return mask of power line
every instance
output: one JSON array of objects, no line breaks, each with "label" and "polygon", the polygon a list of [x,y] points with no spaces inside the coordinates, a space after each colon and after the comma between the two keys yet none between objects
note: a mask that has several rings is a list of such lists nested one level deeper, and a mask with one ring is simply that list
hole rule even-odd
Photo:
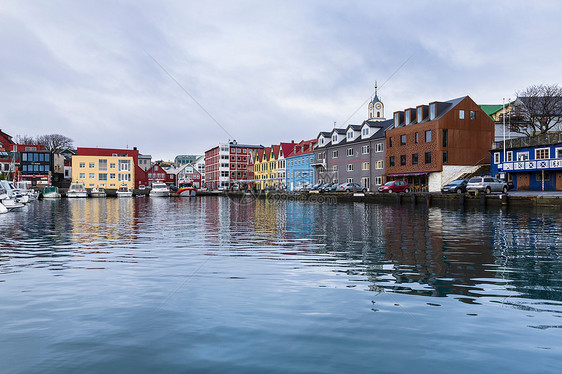
[{"label": "power line", "polygon": [[229,139],[234,139],[234,138],[216,119],[197,101],[194,96],[189,93],[179,82],[179,81],[162,66],[150,53],[145,50],[144,52],[171,78],[194,102],[222,129],[229,137]]}]

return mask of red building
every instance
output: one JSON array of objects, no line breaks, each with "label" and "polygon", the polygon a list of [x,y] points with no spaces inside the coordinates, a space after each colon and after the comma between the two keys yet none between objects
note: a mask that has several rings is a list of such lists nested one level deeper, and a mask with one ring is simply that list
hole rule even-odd
[{"label": "red building", "polygon": [[154,182],[160,182],[164,183],[168,185],[176,185],[177,187],[176,181],[175,174],[168,173],[166,169],[162,168],[159,164],[155,164],[147,170],[147,185],[151,187]]},{"label": "red building", "polygon": [[[24,151],[45,151],[45,147],[40,144],[18,144],[14,142],[12,136],[9,135],[0,130],[0,173],[14,172],[18,170],[17,168],[19,164],[19,152]],[[11,166],[12,162],[14,164],[12,168]]]},{"label": "red building", "polygon": [[195,188],[201,188],[201,184],[202,178],[201,174],[193,164],[186,164],[178,168],[171,168],[166,171],[169,176],[173,178],[173,185],[178,186],[179,188],[180,183],[191,182]]},{"label": "red building", "polygon": [[133,159],[135,178],[135,188],[139,188],[139,186],[148,186],[148,176],[147,172],[142,169],[139,165],[138,160],[139,156],[139,152],[135,146],[132,150],[128,149],[121,149],[99,148],[86,148],[77,148],[77,155],[82,156],[97,156],[132,157]]}]

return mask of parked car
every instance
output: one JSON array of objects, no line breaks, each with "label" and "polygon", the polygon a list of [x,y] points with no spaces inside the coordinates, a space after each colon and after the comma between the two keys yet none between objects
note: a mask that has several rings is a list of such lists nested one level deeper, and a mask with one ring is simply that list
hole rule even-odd
[{"label": "parked car", "polygon": [[467,186],[467,191],[474,191],[483,192],[488,194],[492,192],[501,192],[506,193],[508,190],[508,186],[504,181],[494,178],[490,176],[481,176],[477,177],[474,177],[469,180]]},{"label": "parked car", "polygon": [[441,192],[444,193],[466,193],[466,187],[468,183],[468,180],[464,179],[458,179],[460,180],[455,180],[445,185],[441,188]]},{"label": "parked car", "polygon": [[326,183],[319,188],[319,191],[320,193],[328,191],[332,186],[336,184],[337,183],[331,182],[327,183]]},{"label": "parked car", "polygon": [[396,181],[390,181],[383,185],[378,188],[378,191],[382,193],[386,193],[386,192],[390,193],[395,192],[403,192],[407,193],[410,191],[408,183],[404,181],[398,180],[394,180]]},{"label": "parked car", "polygon": [[334,192],[336,191],[338,187],[341,183],[333,183],[332,185],[324,189],[325,192]]},{"label": "parked car", "polygon": [[310,191],[314,191],[319,190],[319,188],[324,184],[322,183],[317,183],[313,185],[309,190]]},{"label": "parked car", "polygon": [[367,192],[367,188],[363,187],[357,183],[351,182],[349,183],[342,183],[338,185],[336,191],[339,192]]}]

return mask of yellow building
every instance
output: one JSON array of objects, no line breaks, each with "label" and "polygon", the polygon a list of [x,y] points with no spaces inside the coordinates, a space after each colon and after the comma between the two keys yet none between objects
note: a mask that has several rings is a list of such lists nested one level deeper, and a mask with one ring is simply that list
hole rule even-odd
[{"label": "yellow building", "polygon": [[76,155],[72,157],[72,182],[83,182],[87,188],[100,187],[107,189],[116,189],[124,183],[132,190],[135,184],[134,175],[134,168],[133,157],[109,156],[80,156]]},{"label": "yellow building", "polygon": [[266,147],[255,152],[254,157],[254,176],[256,187],[259,189],[264,189],[267,187],[276,187],[279,185],[279,181],[277,177],[277,157],[279,150],[279,145],[274,145],[270,147]]}]

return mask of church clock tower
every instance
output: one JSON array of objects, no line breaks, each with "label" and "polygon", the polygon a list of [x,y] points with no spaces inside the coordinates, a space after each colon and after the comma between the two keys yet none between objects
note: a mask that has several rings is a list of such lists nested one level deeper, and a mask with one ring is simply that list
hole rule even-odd
[{"label": "church clock tower", "polygon": [[378,98],[377,91],[377,84],[375,81],[375,94],[372,100],[370,101],[369,106],[369,116],[368,120],[373,121],[381,121],[385,120],[384,115],[384,105],[380,99]]}]

